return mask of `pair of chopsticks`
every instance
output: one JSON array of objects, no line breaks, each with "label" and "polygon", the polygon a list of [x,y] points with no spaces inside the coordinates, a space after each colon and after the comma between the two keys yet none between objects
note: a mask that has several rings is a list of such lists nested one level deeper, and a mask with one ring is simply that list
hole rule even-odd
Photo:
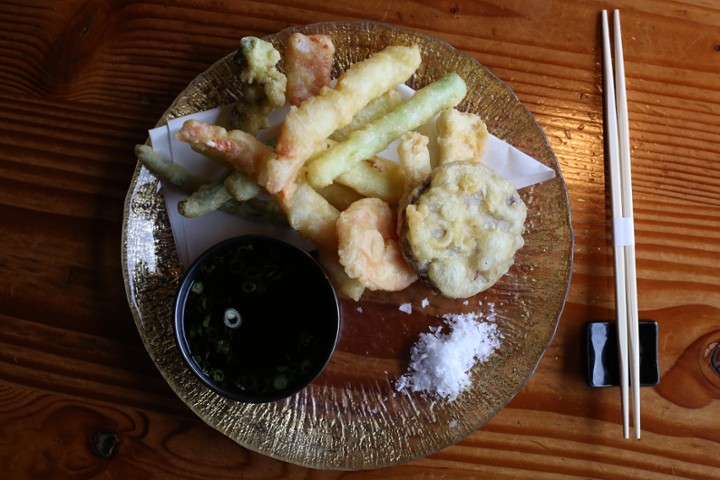
[{"label": "pair of chopsticks", "polygon": [[604,77],[604,88],[607,120],[606,130],[611,180],[616,296],[616,302],[623,426],[624,437],[629,439],[629,399],[628,388],[632,388],[633,414],[635,438],[640,439],[640,346],[639,337],[633,211],[628,117],[623,52],[620,23],[620,14],[618,10],[614,10],[614,76],[611,57],[610,38],[607,10],[602,10]]}]

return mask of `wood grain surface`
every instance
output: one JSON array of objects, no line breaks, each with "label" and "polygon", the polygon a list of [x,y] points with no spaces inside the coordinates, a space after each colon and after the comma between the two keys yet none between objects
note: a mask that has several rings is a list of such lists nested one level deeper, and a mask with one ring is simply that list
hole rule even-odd
[{"label": "wood grain surface", "polygon": [[[710,366],[720,355],[720,4],[712,0],[651,0],[606,2],[586,0],[446,1],[239,1],[1,0],[0,9],[0,477],[11,479],[173,478],[448,479],[720,479],[720,373]],[[150,127],[191,79],[236,47],[241,36],[268,34],[293,25],[350,18],[383,21],[434,34],[480,61],[513,89],[543,128],[559,160],[570,196],[575,240],[575,262],[568,300],[556,337],[526,388],[497,417],[456,445],[406,465],[387,469],[352,472],[317,471],[291,465],[248,451],[206,426],[171,392],[144,349],[127,304],[119,258],[123,203],[135,164],[132,146],[144,142]],[[620,8],[622,13],[630,118],[640,315],[659,322],[660,385],[642,388],[643,438],[639,441],[622,439],[619,390],[588,388],[583,375],[582,334],[586,321],[613,318],[614,300],[611,241],[603,147],[603,115],[599,13],[604,8]]]}]

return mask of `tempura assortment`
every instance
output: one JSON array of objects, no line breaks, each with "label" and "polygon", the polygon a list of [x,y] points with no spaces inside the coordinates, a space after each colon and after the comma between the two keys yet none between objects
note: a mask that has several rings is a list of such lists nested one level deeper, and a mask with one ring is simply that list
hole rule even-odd
[{"label": "tempura assortment", "polygon": [[[403,99],[395,87],[409,80],[422,62],[418,46],[392,45],[351,66],[332,81],[335,48],[329,36],[295,33],[286,41],[283,54],[270,43],[255,37],[243,38],[234,60],[242,86],[229,129],[188,119],[176,137],[229,171],[222,181],[205,186],[181,167],[159,159],[149,146],[136,146],[137,157],[154,173],[189,194],[178,206],[180,213],[191,218],[218,209],[234,212],[250,220],[286,223],[317,246],[319,259],[339,291],[357,301],[365,289],[395,291],[404,289],[420,278],[446,297],[466,298],[490,287],[509,269],[516,251],[523,245],[522,234],[527,208],[511,184],[480,163],[488,130],[480,116],[455,109],[466,95],[465,81],[452,72]],[[289,111],[272,145],[261,142],[256,134],[268,124],[268,114],[289,103]],[[415,131],[436,117],[439,158],[431,158],[427,137]],[[379,155],[399,138],[398,163]]]}]

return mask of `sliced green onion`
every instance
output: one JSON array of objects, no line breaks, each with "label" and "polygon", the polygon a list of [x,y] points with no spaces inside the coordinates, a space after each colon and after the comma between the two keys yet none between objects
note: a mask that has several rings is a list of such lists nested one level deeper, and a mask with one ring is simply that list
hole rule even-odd
[{"label": "sliced green onion", "polygon": [[207,311],[209,306],[209,302],[207,297],[206,296],[202,296],[204,297],[201,297],[199,305],[201,311]]},{"label": "sliced green onion", "polygon": [[218,340],[215,346],[217,352],[223,355],[227,356],[230,352],[230,345],[228,341],[223,339],[219,340]]},{"label": "sliced green onion", "polygon": [[287,376],[281,374],[281,375],[276,376],[274,380],[273,381],[273,387],[277,390],[282,390],[286,388],[288,384],[288,381]]},{"label": "sliced green onion", "polygon": [[225,309],[224,320],[224,324],[228,327],[232,329],[238,328],[242,323],[242,319],[239,313],[236,309],[232,308]]}]

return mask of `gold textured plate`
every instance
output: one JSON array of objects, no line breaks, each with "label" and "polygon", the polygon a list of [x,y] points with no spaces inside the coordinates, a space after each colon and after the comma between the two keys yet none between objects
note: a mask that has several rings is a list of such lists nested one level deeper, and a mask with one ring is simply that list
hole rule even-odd
[{"label": "gold textured plate", "polygon": [[[173,301],[183,275],[158,180],[139,164],[127,195],[122,244],[127,297],[141,336],[152,359],[179,397],[205,422],[247,448],[294,464],[325,469],[369,469],[403,463],[435,452],[458,441],[487,422],[527,383],[554,334],[565,302],[571,274],[573,241],[567,193],[556,159],[542,131],[512,92],[475,60],[437,39],[393,26],[368,22],[334,22],[289,29],[267,38],[280,48],[292,31],[332,34],[337,50],[336,73],[390,44],[419,44],[423,55],[423,65],[407,84],[417,89],[453,70],[466,79],[469,93],[459,108],[481,114],[492,133],[556,171],[556,178],[520,191],[529,208],[524,247],[518,252],[514,266],[493,288],[465,302],[441,298],[418,283],[403,292],[389,293],[366,292],[359,304],[342,298],[342,326],[337,350],[324,372],[310,387],[284,401],[265,404],[244,404],[224,399],[203,386],[187,368],[174,341],[172,326]],[[444,313],[478,312],[493,316],[505,339],[489,360],[472,370],[472,385],[453,402],[440,401],[424,394],[397,395],[392,385],[406,371],[411,347],[421,333],[440,323]],[[160,126],[170,119],[233,102],[236,86],[230,69],[231,53],[195,79],[158,121]],[[407,301],[413,304],[412,314],[402,313],[397,307]],[[431,303],[423,309],[420,305],[425,297]]]}]

